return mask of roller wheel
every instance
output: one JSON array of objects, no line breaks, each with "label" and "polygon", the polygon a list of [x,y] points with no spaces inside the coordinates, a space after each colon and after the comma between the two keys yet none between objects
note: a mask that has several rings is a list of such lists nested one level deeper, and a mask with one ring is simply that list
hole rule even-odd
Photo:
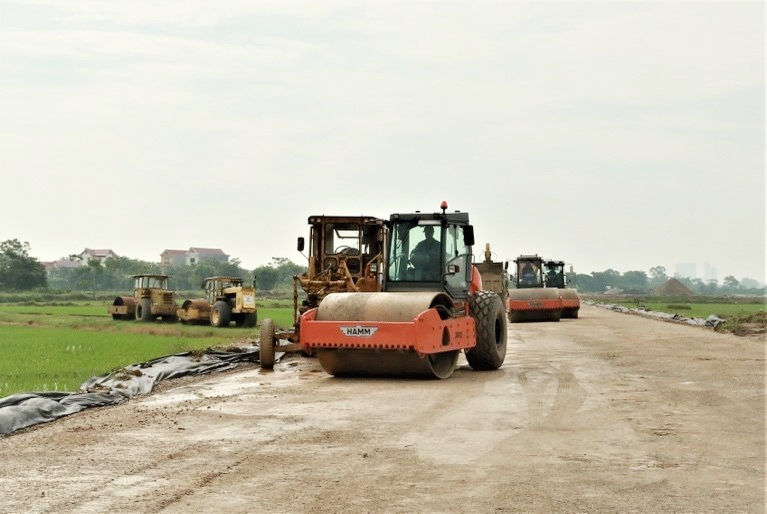
[{"label": "roller wheel", "polygon": [[476,346],[465,352],[467,360],[474,370],[496,370],[501,366],[505,358],[507,343],[507,329],[506,316],[503,303],[496,293],[488,291],[478,291],[473,296],[470,302],[470,313],[475,320],[476,330]]},{"label": "roller wheel", "polygon": [[260,367],[263,369],[272,369],[274,365],[275,355],[275,329],[273,321],[270,319],[266,319],[262,321],[260,332],[259,353]]},{"label": "roller wheel", "polygon": [[562,316],[562,311],[561,309],[559,310],[551,311],[550,316],[550,320],[555,322],[559,322]]},{"label": "roller wheel", "polygon": [[431,354],[425,357],[409,351],[373,351],[365,349],[344,349],[340,350],[320,350],[316,353],[319,363],[326,372],[334,376],[399,377],[411,377],[445,379],[450,377],[456,368],[460,352],[456,350]]},{"label": "roller wheel", "polygon": [[569,308],[563,310],[562,315],[563,318],[574,318],[572,319],[578,318],[578,313],[579,309],[575,308]]},{"label": "roller wheel", "polygon": [[145,322],[152,321],[154,318],[151,312],[151,305],[152,307],[151,299],[143,298],[136,304],[135,315],[136,320]]},{"label": "roller wheel", "polygon": [[211,310],[210,319],[212,325],[218,327],[225,327],[229,326],[231,319],[231,307],[226,301],[217,301],[213,306]]},{"label": "roller wheel", "polygon": [[456,368],[460,350],[449,352],[445,352],[434,354],[430,354],[428,357],[430,370],[435,378],[444,379],[449,378],[453,373]]},{"label": "roller wheel", "polygon": [[257,313],[248,313],[241,316],[240,321],[241,319],[241,326],[246,327],[255,327],[257,323]]}]

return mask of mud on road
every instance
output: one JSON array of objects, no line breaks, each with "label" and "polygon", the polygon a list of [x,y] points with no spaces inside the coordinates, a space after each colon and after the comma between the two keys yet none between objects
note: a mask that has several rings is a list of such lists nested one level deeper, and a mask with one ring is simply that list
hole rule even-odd
[{"label": "mud on road", "polygon": [[465,363],[449,380],[337,379],[324,374],[313,359],[295,357],[277,365],[273,373],[246,366],[221,374],[169,382],[154,393],[114,407],[90,410],[0,439],[0,512],[479,512],[692,512],[764,512],[765,504],[764,339],[746,338],[584,306],[579,319],[553,323],[509,324],[509,349],[503,368],[494,372],[474,372]]}]

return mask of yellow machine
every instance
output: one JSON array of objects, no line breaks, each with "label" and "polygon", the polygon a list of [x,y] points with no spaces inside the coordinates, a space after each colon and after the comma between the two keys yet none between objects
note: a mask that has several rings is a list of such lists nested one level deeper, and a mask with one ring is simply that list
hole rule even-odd
[{"label": "yellow machine", "polygon": [[158,318],[168,322],[177,322],[177,308],[175,292],[168,290],[168,276],[159,274],[139,274],[132,276],[134,283],[134,296],[117,296],[108,310],[114,320],[127,320],[134,319],[140,321],[154,321]]},{"label": "yellow machine", "polygon": [[483,262],[473,264],[481,274],[483,289],[496,293],[505,305],[508,297],[509,274],[507,270],[508,262],[495,262],[492,258],[490,248],[490,244],[486,243]]},{"label": "yellow machine", "polygon": [[[308,221],[310,227],[308,271],[295,277],[293,285],[294,313],[293,328],[278,332],[271,318],[262,320],[260,334],[260,366],[268,370],[274,366],[275,352],[301,352],[299,316],[308,310],[316,308],[328,294],[339,292],[373,292],[381,290],[383,281],[382,275],[387,229],[385,220],[367,216],[309,216]],[[299,236],[297,248],[300,253],[305,250],[305,239]],[[298,301],[299,288],[306,296],[299,307]]]},{"label": "yellow machine", "polygon": [[228,327],[233,321],[237,327],[254,327],[257,322],[257,308],[255,300],[255,278],[252,285],[245,285],[243,278],[224,276],[215,276],[204,279],[202,286],[206,293],[206,298],[187,299],[177,311],[177,316],[183,323],[196,324],[210,324],[217,327]]}]

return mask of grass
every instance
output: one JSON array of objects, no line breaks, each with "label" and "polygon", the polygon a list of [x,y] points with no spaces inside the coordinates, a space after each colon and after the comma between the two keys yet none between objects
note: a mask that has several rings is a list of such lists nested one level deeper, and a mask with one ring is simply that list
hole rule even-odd
[{"label": "grass", "polygon": [[[133,321],[114,321],[107,313],[108,301],[81,301],[77,302],[61,302],[0,304],[0,348],[3,356],[0,360],[0,398],[17,392],[76,391],[85,380],[95,375],[101,375],[126,366],[171,354],[214,347],[227,347],[239,342],[258,339],[259,328],[218,328],[207,326],[184,325],[180,323],[141,323]],[[258,312],[259,321],[271,317],[279,328],[293,325],[292,301],[267,302]]]},{"label": "grass", "polygon": [[[665,302],[642,302],[641,305],[649,310],[671,313],[690,318],[694,317],[699,318],[705,318],[712,314],[716,314],[724,319],[730,316],[741,316],[751,314],[765,310],[765,304],[727,303],[699,303],[681,304],[676,302],[672,304]],[[628,307],[636,307],[634,303],[622,302]]]},{"label": "grass", "polygon": [[172,335],[139,334],[126,332],[85,331],[76,329],[21,326],[0,326],[0,335],[3,357],[0,366],[0,397],[17,392],[66,391],[76,391],[84,380],[134,363],[146,361],[160,356],[210,346],[209,338],[194,338]]},{"label": "grass", "polygon": [[6,304],[0,305],[0,313],[24,314],[32,316],[52,316],[59,315],[82,316],[96,316],[110,318],[106,317],[108,303],[104,302],[43,302],[39,303],[33,302],[26,302],[15,304]]},{"label": "grass", "polygon": [[648,310],[675,314],[687,318],[706,318],[715,314],[726,321],[716,329],[740,335],[761,335],[767,333],[767,306],[764,297],[715,297],[673,298],[662,299],[655,297],[634,297],[624,296],[616,298],[601,296],[590,296],[589,298],[600,303],[610,303],[619,304],[629,308],[643,307]]}]

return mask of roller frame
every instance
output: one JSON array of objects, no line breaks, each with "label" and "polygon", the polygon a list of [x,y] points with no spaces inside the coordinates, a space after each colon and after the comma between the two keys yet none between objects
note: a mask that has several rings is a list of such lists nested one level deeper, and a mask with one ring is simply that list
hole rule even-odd
[{"label": "roller frame", "polygon": [[[311,350],[332,349],[353,349],[411,351],[421,355],[425,355],[472,348],[476,345],[475,322],[471,316],[442,319],[436,309],[431,308],[422,312],[410,321],[367,321],[363,320],[347,321],[329,320],[325,321],[316,319],[318,309],[313,309],[301,315],[301,347]],[[348,328],[355,329],[364,334],[366,329],[370,328],[370,335],[347,335]]]},{"label": "roller frame", "polygon": [[561,295],[557,289],[521,289],[510,291],[506,303],[506,307],[507,311],[550,311],[561,310],[563,306]]}]

